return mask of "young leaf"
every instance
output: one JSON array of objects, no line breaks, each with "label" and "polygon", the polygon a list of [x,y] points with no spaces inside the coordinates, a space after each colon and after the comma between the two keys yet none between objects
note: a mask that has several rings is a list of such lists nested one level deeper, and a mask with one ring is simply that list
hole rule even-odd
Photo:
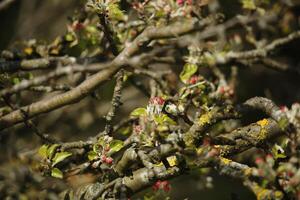
[{"label": "young leaf", "polygon": [[123,141],[119,140],[113,140],[110,144],[110,153],[117,152],[122,149],[124,145]]},{"label": "young leaf", "polygon": [[91,160],[89,161],[94,160],[98,158],[98,154],[97,153],[93,151],[89,151],[88,154],[88,159]]},{"label": "young leaf", "polygon": [[180,78],[183,83],[187,83],[191,76],[197,72],[198,68],[198,66],[194,64],[188,63],[186,63],[183,68],[182,72],[180,74]]},{"label": "young leaf", "polygon": [[58,144],[54,144],[50,146],[47,150],[47,158],[50,158],[50,160],[53,156],[56,150],[59,146]]},{"label": "young leaf", "polygon": [[163,114],[161,115],[155,116],[154,119],[155,122],[160,125],[165,125],[163,124],[170,125],[176,125],[176,122],[165,114]]},{"label": "young leaf", "polygon": [[53,168],[51,171],[51,176],[53,177],[62,179],[63,178],[63,174],[62,171],[57,168]]},{"label": "young leaf", "polygon": [[255,10],[256,8],[256,6],[254,0],[242,0],[242,5],[244,9]]},{"label": "young leaf", "polygon": [[130,134],[132,132],[132,128],[128,126],[129,127],[124,127],[120,128],[118,132],[123,135],[125,135],[125,136]]},{"label": "young leaf", "polygon": [[286,156],[283,148],[277,144],[275,144],[272,149],[272,153],[275,159],[286,158]]},{"label": "young leaf", "polygon": [[39,157],[40,155],[43,159],[47,158],[47,153],[48,145],[42,145],[39,149],[38,151]]},{"label": "young leaf", "polygon": [[94,144],[93,147],[93,151],[97,153],[101,153],[103,149],[103,146],[101,145],[104,145],[104,140],[103,139],[99,139],[98,143]]},{"label": "young leaf", "polygon": [[146,109],[144,108],[137,108],[131,112],[130,116],[133,117],[145,116],[147,113]]},{"label": "young leaf", "polygon": [[68,157],[72,155],[72,153],[68,152],[59,152],[55,154],[55,157],[51,160],[53,161],[52,166],[54,166],[58,163],[62,161]]},{"label": "young leaf", "polygon": [[120,21],[124,19],[124,14],[120,9],[118,4],[114,2],[115,3],[110,3],[108,6],[108,10],[109,16],[111,19]]}]

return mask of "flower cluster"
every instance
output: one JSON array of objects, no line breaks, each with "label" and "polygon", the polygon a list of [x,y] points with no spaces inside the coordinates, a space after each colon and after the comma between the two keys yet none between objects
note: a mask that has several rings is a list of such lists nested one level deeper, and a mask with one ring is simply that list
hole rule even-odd
[{"label": "flower cluster", "polygon": [[192,5],[193,1],[194,0],[177,0],[177,4],[180,6],[183,6],[186,2],[188,5]]},{"label": "flower cluster", "polygon": [[227,86],[222,86],[218,87],[217,91],[218,93],[219,94],[228,98],[228,97],[232,97],[234,95],[234,91],[233,88],[229,87],[231,86],[225,85]]},{"label": "flower cluster", "polygon": [[113,158],[109,157],[105,156],[107,155],[102,155],[101,157],[101,161],[104,163],[109,164],[109,165],[113,163]]},{"label": "flower cluster", "polygon": [[153,190],[155,191],[162,190],[166,192],[170,191],[171,187],[170,188],[170,183],[167,181],[163,181],[159,180],[155,182],[155,183],[152,187]]},{"label": "flower cluster", "polygon": [[149,103],[147,107],[147,114],[150,116],[155,115],[159,115],[161,112],[164,105],[165,101],[162,97],[152,97],[151,99],[150,97]]},{"label": "flower cluster", "polygon": [[201,81],[201,77],[197,76],[198,75],[193,75],[188,81],[188,83],[192,85],[197,83],[197,81],[198,83],[200,79]]},{"label": "flower cluster", "polygon": [[288,162],[282,163],[284,162],[279,162],[279,166],[275,165],[276,161],[272,155],[270,154],[269,153],[266,157],[262,158],[263,157],[256,158],[255,162],[257,166],[252,172],[252,175],[255,176],[263,178],[263,182],[261,183],[262,187],[267,188],[271,188],[273,183],[274,184],[276,180],[280,186],[285,192],[287,194],[292,196],[297,195],[300,187],[300,172],[297,166],[298,166],[299,162],[298,163],[298,158],[294,157],[290,158]]}]

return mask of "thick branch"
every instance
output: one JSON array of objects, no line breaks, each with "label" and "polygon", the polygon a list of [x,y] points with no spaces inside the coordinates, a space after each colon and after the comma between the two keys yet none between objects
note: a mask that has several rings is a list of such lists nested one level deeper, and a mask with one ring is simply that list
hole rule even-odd
[{"label": "thick branch", "polygon": [[[53,97],[49,99],[40,101],[24,107],[22,109],[28,113],[28,118],[31,118],[42,113],[46,113],[61,107],[78,102],[90,93],[102,83],[107,80],[111,77],[123,66],[127,59],[138,51],[142,45],[149,42],[154,39],[164,38],[168,38],[182,35],[188,33],[192,31],[198,30],[204,27],[212,21],[212,18],[207,18],[200,21],[190,20],[180,23],[178,22],[166,27],[154,27],[152,26],[148,28],[141,34],[118,55],[111,63],[111,68],[101,71],[94,75],[90,77],[75,88],[67,92]],[[0,118],[0,131],[22,121],[22,117],[21,110],[17,110]]]}]

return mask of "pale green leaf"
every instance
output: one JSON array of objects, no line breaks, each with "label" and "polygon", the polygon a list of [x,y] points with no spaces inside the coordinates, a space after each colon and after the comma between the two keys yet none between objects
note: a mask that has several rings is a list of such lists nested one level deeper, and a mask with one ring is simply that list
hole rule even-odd
[{"label": "pale green leaf", "polygon": [[120,128],[118,132],[123,135],[125,135],[125,136],[130,134],[132,131],[131,127],[127,126],[128,127],[124,127]]},{"label": "pale green leaf", "polygon": [[93,151],[89,151],[88,154],[88,159],[91,160],[89,161],[94,160],[98,158],[98,154],[97,153]]},{"label": "pale green leaf", "polygon": [[154,119],[155,122],[160,125],[165,125],[163,124],[168,125],[176,125],[176,122],[165,114],[163,114],[161,115],[155,116]]},{"label": "pale green leaf", "polygon": [[124,144],[124,142],[120,140],[113,140],[110,144],[110,153],[117,152],[123,148]]},{"label": "pale green leaf", "polygon": [[40,156],[45,159],[46,157],[47,159],[47,153],[48,145],[43,145],[39,148],[38,152],[39,156]]},{"label": "pale green leaf", "polygon": [[190,79],[192,75],[196,73],[198,69],[198,66],[194,64],[188,63],[186,63],[183,68],[182,72],[180,74],[180,78],[183,83],[187,83],[189,79]]},{"label": "pale green leaf", "polygon": [[283,148],[277,144],[275,144],[272,148],[272,153],[275,159],[285,158],[286,156]]},{"label": "pale green leaf", "polygon": [[242,5],[244,9],[255,10],[256,8],[256,6],[254,0],[242,0]]},{"label": "pale green leaf", "polygon": [[72,153],[68,152],[58,152],[58,154],[57,152],[52,160],[53,161],[52,166],[54,166],[58,163],[62,161],[68,157],[72,155]]},{"label": "pale green leaf", "polygon": [[145,108],[137,108],[131,112],[130,115],[131,117],[135,117],[144,116],[148,113],[147,112]]},{"label": "pale green leaf", "polygon": [[47,157],[51,159],[56,151],[56,149],[60,146],[58,144],[54,144],[50,146],[47,150]]},{"label": "pale green leaf", "polygon": [[62,179],[63,178],[63,174],[62,171],[57,168],[53,168],[51,171],[51,176],[53,177]]},{"label": "pale green leaf", "polygon": [[108,6],[108,14],[111,19],[117,20],[121,21],[119,20],[124,20],[124,14],[120,9],[118,4],[116,3],[110,3]]}]

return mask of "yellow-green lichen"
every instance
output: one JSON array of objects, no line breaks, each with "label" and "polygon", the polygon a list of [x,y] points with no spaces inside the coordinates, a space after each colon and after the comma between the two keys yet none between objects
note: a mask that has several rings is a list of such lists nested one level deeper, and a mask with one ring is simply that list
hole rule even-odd
[{"label": "yellow-green lichen", "polygon": [[252,169],[250,168],[246,168],[244,171],[244,175],[247,177],[252,175]]},{"label": "yellow-green lichen", "polygon": [[212,114],[209,112],[207,113],[206,113],[202,115],[200,116],[202,117],[200,117],[198,122],[200,126],[202,126],[206,124],[209,124],[212,118]]},{"label": "yellow-green lichen", "polygon": [[184,140],[186,146],[193,146],[194,142],[194,137],[192,133],[188,132],[184,135],[183,141]]},{"label": "yellow-green lichen", "polygon": [[257,200],[273,200],[271,199],[279,200],[283,199],[283,194],[282,192],[277,190],[278,191],[275,191],[263,188],[256,184],[252,187],[252,188],[257,198]]},{"label": "yellow-green lichen", "polygon": [[232,160],[225,158],[221,158],[221,160],[222,164],[227,165],[229,165],[232,161]]},{"label": "yellow-green lichen", "polygon": [[262,127],[260,128],[265,128],[269,123],[268,119],[265,119],[265,118],[261,120],[256,123]]},{"label": "yellow-green lichen", "polygon": [[268,133],[266,127],[269,123],[268,119],[263,119],[261,120],[257,122],[256,122],[260,127],[261,129],[258,135],[257,134],[257,139],[260,141],[265,139],[266,138]]}]

